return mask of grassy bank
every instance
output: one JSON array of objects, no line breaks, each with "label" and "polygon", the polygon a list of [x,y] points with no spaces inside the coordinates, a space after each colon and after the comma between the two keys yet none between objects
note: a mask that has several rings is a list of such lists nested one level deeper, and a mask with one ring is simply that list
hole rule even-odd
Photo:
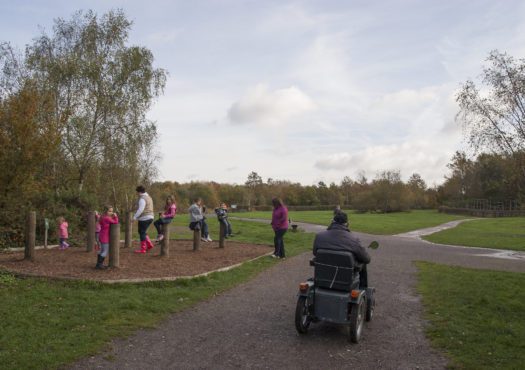
[{"label": "grassy bank", "polygon": [[[154,326],[170,313],[176,312],[248,280],[279,261],[265,257],[227,272],[215,273],[205,278],[172,282],[153,282],[149,283],[108,285],[86,281],[70,282],[49,281],[41,279],[18,279],[6,273],[0,274],[0,315],[3,319],[0,334],[0,364],[2,369],[30,369],[55,368],[98,351],[110,340],[115,337],[128,335],[138,328]],[[237,240],[246,242],[272,244],[273,234],[268,225],[236,221],[235,226],[238,232]],[[296,255],[311,248],[313,235],[304,233],[287,233],[285,239],[287,256]],[[174,224],[185,225],[185,221],[182,217]],[[216,222],[210,222],[214,231]]]},{"label": "grassy bank", "polygon": [[525,274],[470,269],[418,262],[419,278],[418,290],[422,294],[426,317],[430,322],[427,333],[434,345],[444,350],[451,359],[454,368],[469,369],[521,369],[525,363],[525,291],[523,287],[525,280]]},{"label": "grassy bank", "polygon": [[496,218],[475,220],[463,223],[452,229],[447,230],[423,237],[427,240],[436,243],[480,247],[525,251],[525,217],[509,217],[505,218]]},{"label": "grassy bank", "polygon": [[[383,214],[371,213],[357,213],[345,210],[348,213],[350,221],[350,228],[355,231],[379,235],[390,235],[407,232],[418,229],[436,226],[450,221],[467,218],[466,217],[441,213],[434,210],[417,210],[409,212],[403,212]],[[288,214],[293,221],[310,223],[324,225],[328,225],[332,219],[333,215],[332,211],[292,211]],[[271,219],[271,212],[248,212],[231,214],[232,216],[245,217],[250,218]]]}]

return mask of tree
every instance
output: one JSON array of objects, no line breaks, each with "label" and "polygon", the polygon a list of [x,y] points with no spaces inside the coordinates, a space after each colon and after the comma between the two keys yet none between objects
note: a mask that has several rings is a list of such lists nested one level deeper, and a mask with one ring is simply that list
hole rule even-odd
[{"label": "tree", "polygon": [[451,180],[451,184],[454,183],[456,184],[455,197],[458,201],[459,199],[463,200],[468,197],[474,184],[473,164],[472,160],[468,159],[465,153],[457,151],[454,155],[447,167],[452,171],[451,176],[446,178]]},{"label": "tree", "polygon": [[406,195],[404,189],[404,185],[401,179],[400,171],[394,170],[396,171],[384,171],[380,173],[372,183],[373,187],[372,193],[376,202],[376,209],[386,212],[399,211],[407,209],[408,207],[406,200]]},{"label": "tree", "polygon": [[262,177],[257,174],[257,172],[253,171],[248,175],[247,181],[246,179],[245,185],[250,188],[254,189],[258,186],[263,184]]},{"label": "tree", "polygon": [[345,206],[350,204],[352,199],[351,197],[351,193],[354,182],[349,176],[345,176],[341,182],[340,186],[341,190],[344,195],[344,202]]},{"label": "tree", "polygon": [[247,180],[244,185],[248,188],[248,193],[246,194],[247,198],[248,207],[252,207],[252,202],[255,198],[256,202],[255,203],[259,205],[260,204],[258,191],[263,183],[262,177],[258,175],[256,171],[252,171],[248,176]]},{"label": "tree", "polygon": [[426,194],[427,186],[423,178],[417,173],[412,174],[407,183],[407,186],[410,198],[410,208],[418,208],[420,209],[425,207],[427,202],[426,201]]},{"label": "tree", "polygon": [[47,162],[56,151],[60,142],[59,131],[53,116],[54,102],[52,96],[40,92],[31,81],[27,81],[20,91],[0,101],[0,162],[0,187],[1,191],[0,202],[0,210],[15,202],[17,207],[22,203],[27,203],[30,199],[30,195],[39,191],[42,184],[37,179],[38,172],[43,164]]},{"label": "tree", "polygon": [[[516,60],[508,54],[493,50],[487,59],[489,66],[483,69],[483,88],[478,88],[475,83],[469,80],[463,86],[457,96],[460,110],[456,117],[463,126],[469,142],[478,153],[487,150],[503,154],[516,159],[516,167],[525,177],[525,59]],[[487,94],[481,93],[485,89],[489,90]]]},{"label": "tree", "polygon": [[[48,89],[56,101],[55,112],[56,119],[64,122],[62,130],[62,147],[66,157],[75,167],[79,193],[82,189],[93,166],[101,163],[113,152],[113,157],[126,158],[125,168],[134,165],[140,169],[139,161],[141,154],[151,149],[151,139],[156,136],[155,124],[146,120],[146,113],[150,107],[153,99],[159,96],[165,86],[166,74],[164,70],[153,68],[153,55],[147,48],[136,46],[126,46],[131,23],[121,10],[107,12],[100,18],[92,11],[75,13],[71,20],[57,19],[51,37],[44,33],[27,48],[27,65],[32,77],[39,81],[41,87]],[[108,168],[106,160],[105,168],[111,172],[112,168]],[[143,179],[135,178],[135,183]]]}]

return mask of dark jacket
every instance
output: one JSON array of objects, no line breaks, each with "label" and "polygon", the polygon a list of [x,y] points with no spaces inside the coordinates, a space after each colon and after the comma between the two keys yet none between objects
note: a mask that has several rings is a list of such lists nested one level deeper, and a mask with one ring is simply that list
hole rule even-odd
[{"label": "dark jacket", "polygon": [[313,254],[316,255],[318,249],[324,249],[340,251],[348,251],[353,253],[355,260],[360,263],[368,264],[371,260],[370,256],[366,250],[361,244],[358,238],[355,237],[346,226],[336,223],[332,223],[326,231],[319,232],[315,237],[313,249]]}]

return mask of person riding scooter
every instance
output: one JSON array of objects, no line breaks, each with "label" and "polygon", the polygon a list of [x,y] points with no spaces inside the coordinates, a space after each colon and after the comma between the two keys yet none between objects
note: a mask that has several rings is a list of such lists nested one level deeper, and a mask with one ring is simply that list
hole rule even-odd
[{"label": "person riding scooter", "polygon": [[313,248],[313,253],[315,257],[318,249],[325,249],[339,251],[347,251],[352,253],[356,261],[360,264],[362,264],[360,272],[360,280],[359,289],[365,289],[368,285],[366,266],[372,259],[366,250],[361,244],[358,238],[355,237],[348,228],[348,215],[342,211],[338,211],[334,215],[333,221],[328,227],[326,231],[319,232],[315,238]]}]

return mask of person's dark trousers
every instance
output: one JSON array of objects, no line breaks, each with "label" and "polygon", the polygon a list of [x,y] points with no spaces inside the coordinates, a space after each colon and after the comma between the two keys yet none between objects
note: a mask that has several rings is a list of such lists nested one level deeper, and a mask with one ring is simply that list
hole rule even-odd
[{"label": "person's dark trousers", "polygon": [[143,221],[138,220],[138,230],[140,238],[141,241],[145,241],[147,236],[147,230],[153,220],[151,219]]},{"label": "person's dark trousers", "polygon": [[224,236],[227,237],[227,236],[232,234],[232,230],[231,225],[226,219],[223,219],[219,221],[224,225]]},{"label": "person's dark trousers", "polygon": [[368,287],[368,283],[367,272],[366,264],[363,264],[359,274],[360,281],[359,286],[360,289],[364,289]]},{"label": "person's dark trousers", "polygon": [[158,235],[163,234],[163,230],[162,225],[170,223],[173,220],[170,218],[158,218],[154,223],[155,229],[156,227],[157,233]]},{"label": "person's dark trousers", "polygon": [[205,219],[203,219],[200,221],[201,225],[201,236],[205,238],[207,238],[209,235],[208,231],[208,227],[207,223]]},{"label": "person's dark trousers", "polygon": [[283,237],[287,230],[285,229],[278,229],[280,230],[275,230],[275,234],[274,241],[275,251],[274,253],[277,257],[284,258],[285,256],[284,244]]}]

